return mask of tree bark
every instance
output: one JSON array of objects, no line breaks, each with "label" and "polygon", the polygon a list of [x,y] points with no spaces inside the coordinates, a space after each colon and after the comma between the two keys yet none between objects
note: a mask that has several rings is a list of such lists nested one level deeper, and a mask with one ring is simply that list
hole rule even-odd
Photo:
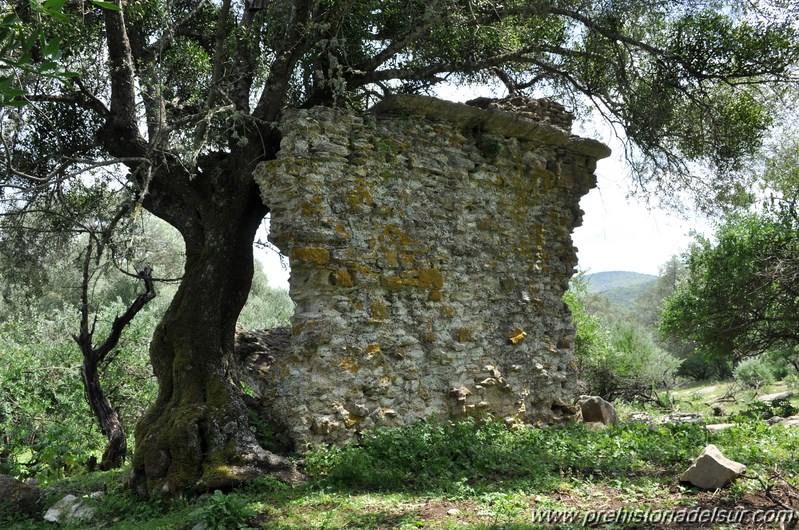
[{"label": "tree bark", "polygon": [[159,384],[159,394],[155,403],[137,425],[131,485],[142,496],[160,495],[168,498],[188,492],[232,487],[266,470],[288,480],[297,480],[299,475],[289,462],[262,449],[251,432],[246,410],[231,371],[236,321],[249,293],[253,269],[252,241],[266,211],[251,180],[251,188],[242,201],[219,199],[217,207],[202,210],[198,217],[202,223],[202,229],[183,234],[186,244],[186,267],[181,285],[154,335],[150,350],[151,362]]},{"label": "tree bark", "polygon": [[81,372],[86,398],[95,417],[100,424],[102,433],[106,436],[108,443],[101,460],[101,470],[107,470],[117,468],[122,466],[127,455],[127,437],[118,414],[113,408],[104,393],[100,383],[98,367],[95,359],[85,356]]}]

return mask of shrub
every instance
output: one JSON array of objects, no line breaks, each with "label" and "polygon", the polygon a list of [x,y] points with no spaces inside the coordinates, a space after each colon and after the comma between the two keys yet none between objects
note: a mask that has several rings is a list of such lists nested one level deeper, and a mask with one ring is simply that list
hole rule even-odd
[{"label": "shrub", "polygon": [[577,371],[585,392],[598,395],[608,400],[618,399],[633,400],[640,398],[650,398],[654,389],[671,387],[680,364],[679,360],[655,345],[650,335],[639,326],[629,322],[621,322],[611,325],[587,311],[585,302],[587,294],[586,280],[578,275],[572,282],[564,298],[571,311],[576,331],[575,354],[577,358]]},{"label": "shrub", "polygon": [[[85,400],[80,372],[82,357],[70,334],[77,329],[77,315],[74,311],[62,310],[22,320],[10,319],[0,323],[0,433],[0,453],[7,456],[0,464],[0,472],[21,477],[58,478],[80,471],[92,453],[105,447],[105,440]],[[128,326],[114,354],[115,360],[104,367],[103,382],[107,397],[118,410],[129,436],[135,422],[155,397],[156,387],[147,356],[148,343],[157,319],[155,309],[147,308]],[[109,305],[97,320],[98,333],[103,334],[103,328],[123,306],[119,303]]]},{"label": "shrub", "polygon": [[751,358],[740,362],[734,370],[734,379],[746,387],[757,389],[770,384],[774,383],[774,375],[766,364],[759,358]]}]

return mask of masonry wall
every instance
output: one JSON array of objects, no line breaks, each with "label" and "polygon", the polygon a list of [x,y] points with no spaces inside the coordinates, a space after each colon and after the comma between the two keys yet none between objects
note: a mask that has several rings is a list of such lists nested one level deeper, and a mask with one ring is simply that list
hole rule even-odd
[{"label": "masonry wall", "polygon": [[297,305],[287,346],[280,352],[254,360],[259,376],[251,383],[269,420],[278,424],[299,449],[307,442],[339,442],[366,427],[402,425],[423,418],[491,414],[508,422],[550,423],[570,414],[575,388],[572,323],[562,297],[577,261],[570,233],[582,221],[578,201],[595,183],[595,161],[610,154],[603,144],[570,136],[563,127],[571,119],[560,107],[532,102],[527,113],[510,114],[495,106],[484,109],[422,97],[397,97],[362,115],[325,107],[288,113],[281,125],[284,138],[277,159],[262,164],[255,173],[271,215],[271,240],[291,261],[290,295]]}]

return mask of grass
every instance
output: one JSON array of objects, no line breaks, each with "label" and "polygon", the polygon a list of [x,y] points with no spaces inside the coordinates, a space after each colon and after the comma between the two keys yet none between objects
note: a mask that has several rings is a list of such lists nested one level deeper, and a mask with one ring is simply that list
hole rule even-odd
[{"label": "grass", "polygon": [[[595,432],[576,424],[538,429],[520,427],[509,431],[501,423],[489,421],[481,424],[470,421],[458,423],[420,422],[400,429],[372,431],[342,448],[320,448],[305,454],[302,464],[308,479],[300,485],[286,485],[267,475],[229,494],[214,492],[195,499],[174,501],[171,505],[140,501],[122,488],[126,472],[93,473],[48,485],[47,502],[53,502],[65,494],[105,490],[91,527],[130,529],[189,529],[202,520],[210,528],[331,529],[528,529],[548,527],[532,523],[532,510],[564,510],[675,509],[698,506],[748,509],[772,506],[756,476],[771,482],[777,495],[795,488],[799,474],[799,429],[768,425],[763,421],[749,419],[725,431],[711,435],[701,424],[651,425],[625,423]],[[707,443],[714,443],[727,457],[748,465],[747,476],[721,492],[700,492],[680,485],[677,479]],[[51,528],[45,523],[15,519],[13,514],[0,514],[0,527],[28,529]],[[650,528],[638,525],[609,524],[602,528]],[[750,528],[742,525],[711,525],[704,528]],[[683,389],[686,401],[697,389]],[[558,528],[579,528],[580,524],[559,524]]]}]

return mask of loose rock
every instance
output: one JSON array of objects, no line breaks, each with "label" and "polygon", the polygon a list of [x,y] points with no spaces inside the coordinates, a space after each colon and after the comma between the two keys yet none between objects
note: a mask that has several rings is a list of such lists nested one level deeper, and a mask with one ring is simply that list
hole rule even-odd
[{"label": "loose rock", "polygon": [[784,419],[780,424],[786,427],[799,427],[799,415],[795,415]]},{"label": "loose rock", "polygon": [[689,468],[680,478],[680,482],[687,482],[701,489],[714,490],[723,487],[745,472],[747,466],[724,457],[715,445],[709,444]]},{"label": "loose rock", "polygon": [[737,424],[731,423],[726,423],[722,424],[716,424],[706,425],[705,428],[711,433],[717,433],[727,429],[736,425]]},{"label": "loose rock", "polygon": [[[86,502],[87,497],[78,497],[68,494],[47,510],[43,518],[49,522],[65,524],[85,523],[91,521],[97,509],[96,507]],[[94,492],[88,497],[94,499],[103,495],[99,492]]]},{"label": "loose rock", "polygon": [[0,502],[8,503],[10,510],[32,517],[37,518],[41,517],[41,491],[34,485],[26,484],[13,477],[4,475],[0,475]]},{"label": "loose rock", "polygon": [[762,402],[769,402],[791,398],[793,396],[793,392],[789,391],[785,391],[787,392],[776,393],[759,396],[757,399]]},{"label": "loose rock", "polygon": [[582,419],[586,424],[591,423],[598,422],[604,425],[618,424],[618,417],[613,405],[600,397],[596,396],[583,396],[577,401],[581,411]]}]

